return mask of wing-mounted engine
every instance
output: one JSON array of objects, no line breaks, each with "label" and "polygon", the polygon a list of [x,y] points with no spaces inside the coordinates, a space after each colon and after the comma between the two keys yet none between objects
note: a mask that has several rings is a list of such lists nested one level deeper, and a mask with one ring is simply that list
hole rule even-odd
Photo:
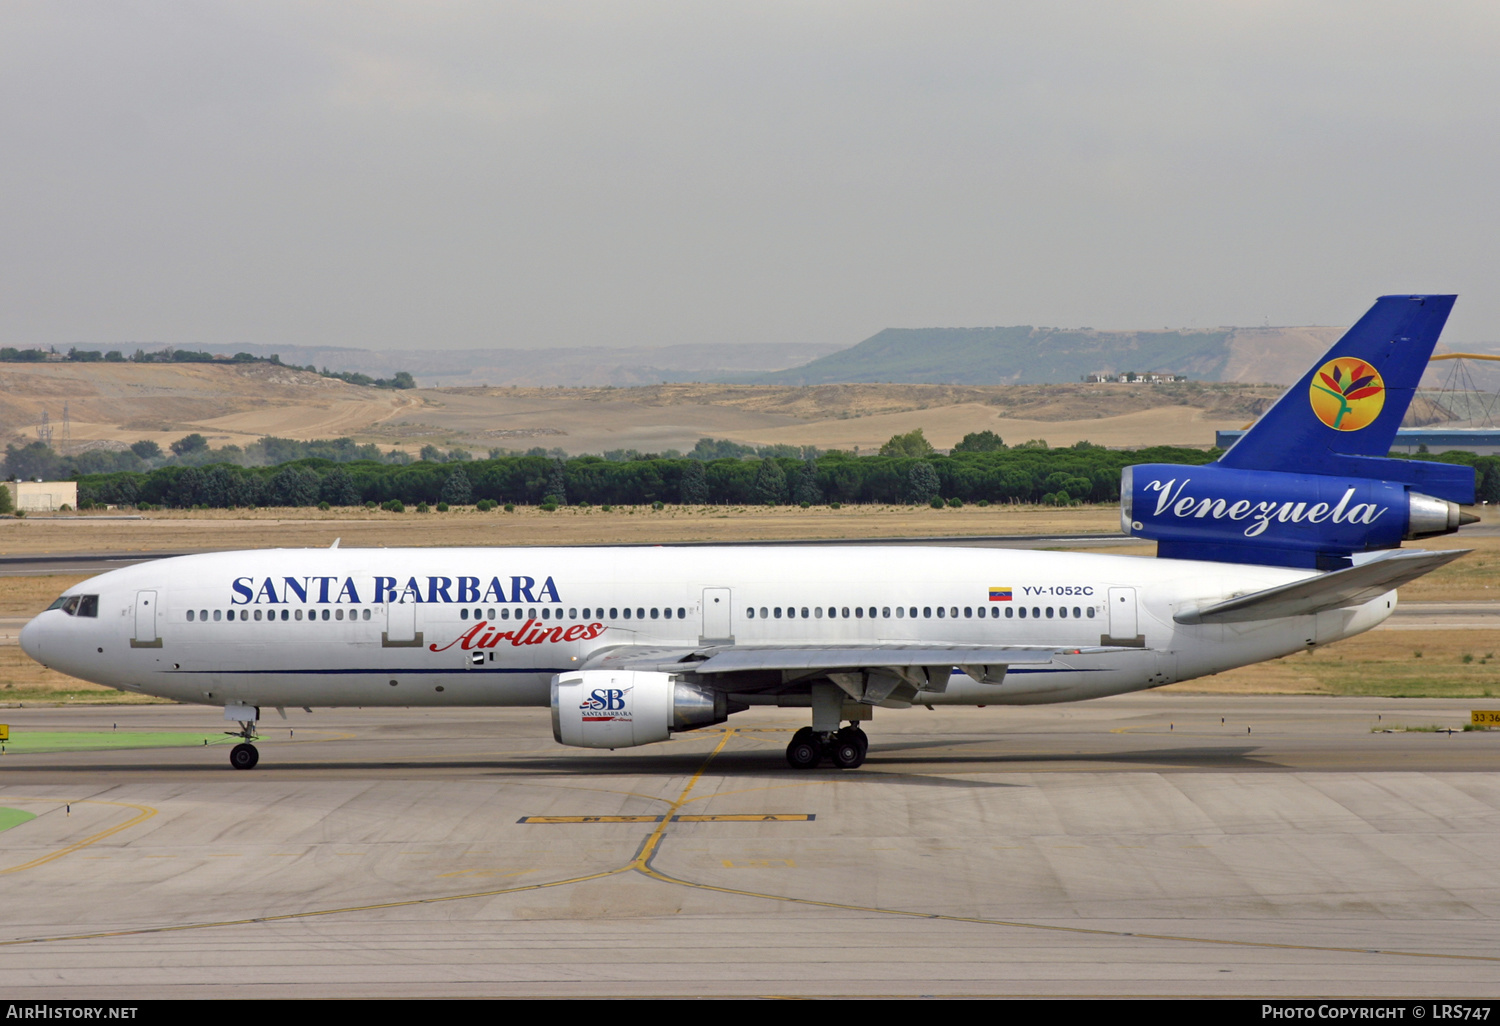
[{"label": "wing-mounted engine", "polygon": [[725,722],[731,709],[724,693],[686,682],[676,675],[661,672],[625,670],[588,670],[554,676],[551,688],[551,706],[554,738],[560,743],[585,748],[624,748],[664,741],[672,733]]}]

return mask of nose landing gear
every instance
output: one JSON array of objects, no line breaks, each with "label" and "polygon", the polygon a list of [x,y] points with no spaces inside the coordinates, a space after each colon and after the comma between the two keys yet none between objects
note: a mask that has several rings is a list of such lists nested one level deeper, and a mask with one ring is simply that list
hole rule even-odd
[{"label": "nose landing gear", "polygon": [[868,751],[868,737],[856,723],[847,727],[833,732],[819,733],[809,726],[798,730],[786,750],[787,763],[794,769],[814,769],[826,758],[838,768],[851,769],[859,767],[865,759]]}]

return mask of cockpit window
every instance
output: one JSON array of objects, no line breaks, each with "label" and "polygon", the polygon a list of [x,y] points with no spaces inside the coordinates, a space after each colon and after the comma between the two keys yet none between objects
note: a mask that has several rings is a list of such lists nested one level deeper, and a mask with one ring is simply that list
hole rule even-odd
[{"label": "cockpit window", "polygon": [[60,609],[69,616],[75,615],[94,618],[98,617],[98,595],[66,595],[60,597],[51,604],[48,609]]}]

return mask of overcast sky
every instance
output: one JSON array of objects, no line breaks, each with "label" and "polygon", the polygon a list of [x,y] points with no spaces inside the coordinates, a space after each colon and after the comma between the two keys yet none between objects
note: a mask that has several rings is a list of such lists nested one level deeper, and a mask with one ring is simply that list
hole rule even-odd
[{"label": "overcast sky", "polygon": [[247,3],[8,0],[0,6],[0,343],[238,342],[422,348],[759,342],[856,342],[884,327],[1017,324],[1108,328],[1351,323],[1382,292],[1458,291],[1448,344],[1500,340],[1500,3],[1273,2],[705,2]]}]

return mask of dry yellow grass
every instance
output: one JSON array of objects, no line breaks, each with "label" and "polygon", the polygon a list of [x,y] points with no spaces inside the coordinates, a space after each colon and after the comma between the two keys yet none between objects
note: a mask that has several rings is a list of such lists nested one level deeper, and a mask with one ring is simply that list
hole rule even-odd
[{"label": "dry yellow grass", "polygon": [[993,407],[1004,416],[1043,421],[1094,420],[1175,405],[1189,406],[1232,418],[1253,417],[1281,393],[1282,387],[1194,382],[1154,385],[1105,383],[1101,384],[956,385],[952,384],[850,383],[805,386],[685,383],[637,386],[626,389],[607,387],[553,388],[523,387],[497,388],[456,388],[425,390],[437,395],[545,402],[564,400],[600,405],[626,403],[650,407],[712,406],[796,417],[804,420],[847,419],[964,405]]},{"label": "dry yellow grass", "polygon": [[123,692],[78,680],[42,666],[29,658],[15,645],[0,646],[0,707],[29,703],[44,704],[170,704],[168,700],[127,692]]},{"label": "dry yellow grass", "polygon": [[[1500,601],[1500,538],[1458,535],[1409,543],[1410,547],[1447,551],[1458,549],[1471,550],[1469,554],[1403,587],[1400,591],[1401,598],[1408,601]],[[1488,507],[1485,512],[1486,522],[1493,522],[1496,514]]]},{"label": "dry yellow grass", "polygon": [[1500,649],[1500,632],[1483,630],[1383,631],[1379,629],[1311,651],[1160,689],[1166,691],[1235,694],[1320,694],[1401,697],[1462,697],[1485,698],[1500,696],[1500,663],[1495,658]]},{"label": "dry yellow grass", "polygon": [[88,575],[42,575],[38,576],[14,576],[0,577],[0,617],[29,617],[44,609],[59,595],[72,586],[86,579]]}]

